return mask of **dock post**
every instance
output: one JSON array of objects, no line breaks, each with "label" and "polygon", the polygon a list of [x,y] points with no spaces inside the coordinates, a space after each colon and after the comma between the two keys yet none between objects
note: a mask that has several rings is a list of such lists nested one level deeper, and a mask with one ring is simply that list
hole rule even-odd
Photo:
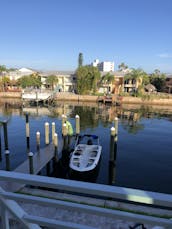
[{"label": "dock post", "polygon": [[6,150],[8,150],[8,138],[7,125],[7,121],[3,121],[4,137],[5,149]]},{"label": "dock post", "polygon": [[30,174],[34,174],[33,161],[33,153],[31,152],[30,151],[28,155],[29,157],[29,170]]},{"label": "dock post", "polygon": [[40,153],[40,132],[38,130],[36,133],[36,144],[37,152]]},{"label": "dock post", "polygon": [[45,144],[48,145],[49,143],[49,124],[47,121],[45,124]]},{"label": "dock post", "polygon": [[55,130],[55,122],[52,122],[52,142],[54,142],[54,138]]},{"label": "dock post", "polygon": [[110,142],[110,161],[113,161],[114,160],[114,156],[115,142],[115,134],[116,132],[115,127],[111,127],[111,131],[110,129],[111,133]]},{"label": "dock post", "polygon": [[[45,124],[45,141],[46,147],[49,143],[49,124],[47,121]],[[47,177],[48,176],[50,175],[50,162],[48,162],[46,166]]]},{"label": "dock post", "polygon": [[5,154],[6,166],[6,171],[10,171],[10,154],[9,150],[5,150]]},{"label": "dock post", "polygon": [[[63,125],[65,122],[66,120],[67,122],[67,116],[63,114],[62,115],[62,129],[63,129]],[[63,135],[63,130],[62,132]]]},{"label": "dock post", "polygon": [[119,118],[115,117],[115,140],[116,144],[118,140],[118,119]]},{"label": "dock post", "polygon": [[115,184],[116,170],[116,165],[115,161],[109,161],[109,185],[111,185]]},{"label": "dock post", "polygon": [[68,135],[67,137],[68,133],[67,127],[66,123],[64,123],[62,128],[63,142],[63,148],[66,149],[68,148]]},{"label": "dock post", "polygon": [[116,131],[115,127],[111,127],[110,134],[111,132],[110,141],[110,153],[109,168],[109,184],[111,185],[115,183],[115,177],[116,161],[116,145],[115,141]]},{"label": "dock post", "polygon": [[29,116],[27,112],[26,117],[26,135],[27,149],[27,153],[29,153],[30,149],[30,134],[29,121]]},{"label": "dock post", "polygon": [[53,164],[53,168],[55,171],[55,167],[58,160],[58,134],[56,133],[54,133],[54,137],[53,141],[54,147],[54,151]]},{"label": "dock post", "polygon": [[80,133],[80,119],[79,115],[77,115],[75,116],[76,128],[76,135],[79,135]]}]

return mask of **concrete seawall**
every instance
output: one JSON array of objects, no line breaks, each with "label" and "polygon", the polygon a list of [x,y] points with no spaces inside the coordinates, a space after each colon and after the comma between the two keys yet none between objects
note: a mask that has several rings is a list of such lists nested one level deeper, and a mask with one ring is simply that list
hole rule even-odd
[{"label": "concrete seawall", "polygon": [[21,98],[22,94],[21,92],[0,92],[0,98]]},{"label": "concrete seawall", "polygon": [[[147,99],[135,97],[127,96],[123,96],[121,102],[123,104],[134,104],[153,105],[172,105],[172,96],[168,98],[161,98]],[[79,95],[72,93],[62,92],[56,94],[55,99],[57,101],[68,101],[87,102],[97,102],[98,100],[101,96],[83,95]],[[21,98],[22,94],[21,92],[0,92],[0,98]]]},{"label": "concrete seawall", "polygon": [[[154,105],[172,105],[172,97],[170,98],[165,98],[147,99],[140,98],[136,97],[126,96],[124,97],[122,97],[121,103],[128,104],[137,104]],[[81,95],[79,95],[71,93],[58,93],[55,98],[58,101],[72,101],[89,102],[97,102],[98,100],[101,96]]]}]

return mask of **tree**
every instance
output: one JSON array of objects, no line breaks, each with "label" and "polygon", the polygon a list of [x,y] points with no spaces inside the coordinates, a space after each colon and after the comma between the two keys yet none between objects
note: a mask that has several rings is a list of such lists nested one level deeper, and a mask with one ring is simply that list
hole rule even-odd
[{"label": "tree", "polygon": [[114,80],[114,75],[112,75],[109,73],[108,73],[104,75],[101,80],[101,83],[104,83],[109,84],[113,82]]},{"label": "tree", "polygon": [[9,78],[10,77],[4,76],[3,76],[0,81],[0,87],[1,87],[3,91],[7,91],[6,90],[8,86],[8,84],[9,86],[11,82]]},{"label": "tree", "polygon": [[95,93],[97,89],[97,85],[100,78],[100,73],[97,67],[89,66],[82,66],[78,68],[76,72],[77,80],[77,92],[80,94],[86,94],[91,92]]},{"label": "tree", "polygon": [[154,85],[159,92],[163,91],[163,89],[165,85],[165,81],[166,77],[165,74],[161,73],[158,69],[153,70],[155,71],[150,75],[150,83]]},{"label": "tree", "polygon": [[42,83],[41,82],[41,77],[37,74],[32,74],[28,76],[24,76],[22,77],[17,80],[17,84],[21,86],[23,88],[31,87],[38,88],[40,87]]},{"label": "tree", "polygon": [[8,71],[7,70],[5,65],[0,65],[0,73]]},{"label": "tree", "polygon": [[78,67],[84,66],[83,65],[83,54],[81,53],[79,53],[78,62]]},{"label": "tree", "polygon": [[143,91],[144,86],[148,84],[149,82],[149,77],[146,72],[145,72],[141,69],[140,68],[136,69],[133,68],[131,72],[127,73],[124,78],[126,80],[131,79],[129,80],[134,80],[135,82],[137,93],[139,93]]},{"label": "tree", "polygon": [[51,89],[54,90],[54,87],[57,82],[58,84],[58,80],[57,76],[53,75],[49,75],[46,80],[46,84],[50,85]]},{"label": "tree", "polygon": [[129,68],[128,67],[123,61],[119,66],[118,64],[119,71],[123,71]]}]

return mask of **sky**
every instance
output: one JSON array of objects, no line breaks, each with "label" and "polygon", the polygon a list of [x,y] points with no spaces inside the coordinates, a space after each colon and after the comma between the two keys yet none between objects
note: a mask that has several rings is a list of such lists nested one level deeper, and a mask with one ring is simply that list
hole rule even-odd
[{"label": "sky", "polygon": [[113,61],[115,64],[115,70],[118,70],[118,65],[123,62],[131,68],[141,68],[147,72],[150,73],[157,69],[164,73],[172,73],[172,0],[0,0],[0,65],[4,65],[8,68],[14,67],[18,68],[27,67],[39,70],[76,70],[78,63],[78,56],[80,52],[83,53],[83,65],[90,64],[93,60],[98,59],[101,61]]}]

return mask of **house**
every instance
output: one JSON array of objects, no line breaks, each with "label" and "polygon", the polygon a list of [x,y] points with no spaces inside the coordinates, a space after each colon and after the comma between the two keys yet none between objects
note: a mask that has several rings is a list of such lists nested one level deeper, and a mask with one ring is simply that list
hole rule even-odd
[{"label": "house", "polygon": [[46,79],[51,75],[55,75],[58,79],[58,81],[55,86],[55,90],[59,91],[59,92],[63,91],[64,92],[72,92],[76,90],[76,77],[74,72],[72,71],[45,71],[40,73],[41,78],[42,86],[43,89],[48,88],[48,86],[46,82]]},{"label": "house", "polygon": [[14,80],[15,81],[24,76],[26,76],[37,73],[37,71],[32,70],[28,68],[22,68],[12,71],[8,72],[8,78],[9,76],[10,80]]},{"label": "house", "polygon": [[[114,76],[114,80],[113,80],[109,82],[103,82],[99,89],[99,92],[102,93],[109,93],[118,94],[123,91],[124,79],[124,73],[120,72],[110,72],[109,74]],[[107,74],[107,72],[101,72],[101,78]]]},{"label": "house", "polygon": [[165,82],[164,91],[164,92],[168,93],[172,93],[172,75],[167,75]]}]

